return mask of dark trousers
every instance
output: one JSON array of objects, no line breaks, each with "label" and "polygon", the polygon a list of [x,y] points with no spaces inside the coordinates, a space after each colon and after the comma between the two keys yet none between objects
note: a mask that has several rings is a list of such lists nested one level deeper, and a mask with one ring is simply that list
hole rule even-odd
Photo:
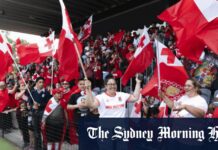
[{"label": "dark trousers", "polygon": [[42,145],[41,130],[41,123],[43,112],[44,111],[37,111],[39,110],[35,111],[34,110],[32,118],[33,124],[34,137],[35,143],[35,150],[42,150]]},{"label": "dark trousers", "polygon": [[28,118],[27,114],[28,116],[27,112],[22,112],[17,110],[16,115],[18,121],[19,129],[21,130],[23,138],[24,143],[27,144],[29,143],[29,139],[28,124]]},{"label": "dark trousers", "polygon": [[12,126],[12,120],[11,113],[7,114],[3,113],[0,113],[0,127],[2,130],[2,137],[4,137],[4,132],[5,134],[6,129],[10,129]]}]

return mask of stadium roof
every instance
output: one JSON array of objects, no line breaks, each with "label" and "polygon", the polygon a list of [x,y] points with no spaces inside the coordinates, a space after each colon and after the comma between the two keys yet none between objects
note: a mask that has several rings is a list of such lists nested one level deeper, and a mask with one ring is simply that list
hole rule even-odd
[{"label": "stadium roof", "polygon": [[[0,0],[0,29],[42,35],[47,32],[49,28],[51,28],[58,32],[60,31],[62,18],[61,13],[59,2],[58,0]],[[136,18],[140,19],[140,16],[130,15],[128,13],[141,8],[141,7],[148,6],[153,4],[159,9],[151,10],[154,8],[146,9],[147,14],[143,13],[145,18],[147,15],[152,16],[156,15],[162,11],[168,4],[168,0],[64,0],[65,4],[70,15],[74,30],[78,30],[80,26],[84,24],[85,20],[92,14],[94,15],[93,20],[95,27],[98,28],[97,23],[102,28],[100,29],[94,30],[98,33],[104,32],[104,28],[109,31],[111,29],[101,24],[110,18],[116,18],[116,16],[120,16],[115,20],[110,20],[111,24],[108,26],[115,26],[110,28],[117,28],[115,27],[120,25],[122,27],[123,25],[118,23],[116,26],[113,22],[116,21],[126,23],[121,19],[125,18],[130,20],[128,21],[131,22],[131,18]],[[121,16],[124,14],[128,15],[126,17]],[[156,14],[153,13],[156,12]]]}]

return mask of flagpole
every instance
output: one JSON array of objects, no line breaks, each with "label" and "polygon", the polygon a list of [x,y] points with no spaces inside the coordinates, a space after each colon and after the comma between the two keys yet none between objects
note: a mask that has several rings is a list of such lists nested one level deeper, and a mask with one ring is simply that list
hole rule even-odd
[{"label": "flagpole", "polygon": [[76,44],[74,39],[73,38],[73,43],[76,50],[77,55],[79,60],[79,62],[81,66],[85,79],[89,79],[87,77],[87,75],[85,71],[84,66],[81,59],[78,48]]},{"label": "flagpole", "polygon": [[18,66],[15,60],[15,59],[9,49],[8,52],[9,54],[13,60],[16,67],[19,72],[20,75],[24,83],[26,88],[27,88],[27,90],[30,95],[30,96],[35,104],[36,103],[37,103],[34,99],[27,84]]},{"label": "flagpole", "polygon": [[[160,42],[156,39],[155,38],[156,51],[157,61],[157,65],[158,79],[158,93],[160,89],[161,91],[161,87],[160,74],[160,68],[159,64],[160,66],[159,53],[160,53],[159,50],[159,46],[158,42]],[[164,116],[166,113],[166,106],[164,109]],[[161,97],[160,101],[162,99]]]},{"label": "flagpole", "polygon": [[[53,80],[54,76],[54,57],[52,56],[52,72],[51,85],[51,93],[52,95],[53,86],[54,78]],[[54,54],[55,49],[54,46],[55,38],[52,40],[54,41],[52,45],[52,55],[55,55]],[[52,32],[51,33],[52,35]]]},{"label": "flagpole", "polygon": [[54,72],[54,58],[52,56],[52,72],[51,85],[51,92],[53,89],[53,84]]},{"label": "flagpole", "polygon": [[155,40],[156,50],[157,64],[158,80],[158,90],[162,89],[161,88],[160,77],[160,72],[159,59],[159,51],[158,42],[156,38]]}]

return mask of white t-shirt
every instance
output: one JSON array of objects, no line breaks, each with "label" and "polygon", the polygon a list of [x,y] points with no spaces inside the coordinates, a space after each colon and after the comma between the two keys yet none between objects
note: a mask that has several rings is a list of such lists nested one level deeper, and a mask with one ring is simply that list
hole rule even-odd
[{"label": "white t-shirt", "polygon": [[[178,101],[174,102],[174,106],[176,106],[180,104],[184,105],[182,104],[184,104],[188,105],[193,106],[202,110],[206,113],[208,109],[208,105],[205,99],[199,95],[192,97],[191,98],[186,95],[185,95],[181,97]],[[184,109],[182,110],[181,111],[177,113],[178,117],[185,118],[195,118],[195,116],[194,116],[190,113]]]},{"label": "white t-shirt", "polygon": [[99,95],[96,96],[97,101],[98,99],[99,105],[98,109],[100,116],[100,118],[123,118],[125,117],[126,107],[125,108],[127,100],[130,98],[130,94],[121,92],[116,92],[116,95],[114,97],[110,96],[105,93],[103,93]]}]

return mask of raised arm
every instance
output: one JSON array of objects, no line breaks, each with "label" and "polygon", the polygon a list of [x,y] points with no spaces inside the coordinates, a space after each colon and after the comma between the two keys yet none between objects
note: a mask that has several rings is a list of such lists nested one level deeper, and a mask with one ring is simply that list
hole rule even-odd
[{"label": "raised arm", "polygon": [[139,74],[137,74],[136,77],[136,83],[135,87],[134,92],[130,97],[129,101],[132,102],[136,101],[140,98],[140,94],[141,86],[142,79],[139,79]]},{"label": "raised arm", "polygon": [[86,104],[83,106],[86,106],[90,108],[91,109],[96,109],[99,105],[99,103],[95,97],[93,96],[91,88],[91,82],[89,80],[85,80],[86,96],[87,94]]}]

